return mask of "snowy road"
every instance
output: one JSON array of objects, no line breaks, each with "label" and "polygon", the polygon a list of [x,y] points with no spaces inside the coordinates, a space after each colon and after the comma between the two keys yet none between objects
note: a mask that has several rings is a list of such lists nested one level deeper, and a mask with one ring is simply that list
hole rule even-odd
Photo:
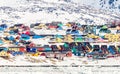
[{"label": "snowy road", "polygon": [[30,66],[35,65],[51,65],[60,66],[64,66],[65,64],[65,66],[80,65],[95,65],[93,66],[100,65],[119,65],[120,63],[120,57],[110,58],[105,59],[101,60],[97,59],[98,60],[88,58],[86,57],[79,57],[75,56],[69,57],[65,57],[64,60],[58,60],[54,58],[50,58],[40,57],[35,57],[21,56],[15,56],[17,57],[12,57],[12,58],[5,60],[7,59],[1,58],[0,59],[0,63],[1,61],[0,65],[11,65],[16,66],[16,65],[20,66],[18,65],[25,66],[23,65],[27,66],[32,65]]},{"label": "snowy road", "polygon": [[12,57],[8,60],[1,58],[0,59],[0,74],[12,74],[10,73],[15,74],[26,74],[27,71],[27,74],[49,74],[47,73],[52,74],[97,74],[95,73],[102,74],[100,73],[107,74],[118,74],[120,71],[120,57],[104,59],[105,60],[94,60],[83,57],[85,58],[83,58],[75,56],[71,57],[68,58],[68,57],[63,60],[63,61],[52,58],[50,59],[51,58],[40,57],[36,57],[20,56],[15,56],[17,57]]},{"label": "snowy road", "polygon": [[49,74],[72,74],[70,73],[74,74],[72,73],[77,74],[97,74],[95,73],[102,74],[100,73],[107,74],[118,74],[120,71],[120,66],[118,67],[117,67],[113,66],[115,67],[109,66],[102,67],[99,65],[95,66],[86,66],[72,67],[38,67],[40,66],[34,67],[36,66],[30,67],[10,67],[4,66],[6,67],[0,67],[1,72],[0,73],[3,74],[8,73],[9,74],[14,73],[15,74],[19,74],[23,73],[23,74],[27,72],[27,74],[48,74],[49,71]]}]

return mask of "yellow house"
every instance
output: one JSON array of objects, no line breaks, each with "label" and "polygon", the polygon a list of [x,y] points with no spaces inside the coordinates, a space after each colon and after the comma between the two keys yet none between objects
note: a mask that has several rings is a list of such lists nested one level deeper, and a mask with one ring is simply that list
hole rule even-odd
[{"label": "yellow house", "polygon": [[56,38],[56,42],[59,42],[60,43],[64,41],[60,38]]},{"label": "yellow house", "polygon": [[40,29],[45,28],[46,28],[46,25],[44,24],[39,24],[39,28],[42,28]]},{"label": "yellow house", "polygon": [[18,47],[9,47],[8,50],[11,51],[19,51],[20,48]]},{"label": "yellow house", "polygon": [[9,56],[9,54],[7,52],[3,51],[1,51],[0,54],[1,57],[6,56],[10,57]]},{"label": "yellow house", "polygon": [[118,42],[120,37],[120,35],[118,34],[106,34],[105,37],[106,38],[110,41],[108,42]]},{"label": "yellow house", "polygon": [[71,27],[71,24],[67,23],[66,26]]}]

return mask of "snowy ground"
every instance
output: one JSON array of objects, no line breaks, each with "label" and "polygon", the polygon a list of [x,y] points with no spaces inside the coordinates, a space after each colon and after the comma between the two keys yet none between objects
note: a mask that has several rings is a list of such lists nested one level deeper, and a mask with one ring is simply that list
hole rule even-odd
[{"label": "snowy ground", "polygon": [[120,64],[120,59],[119,61],[120,57],[110,58],[102,60],[97,60],[89,58],[89,59],[85,57],[79,57],[75,56],[71,57],[65,57],[63,61],[62,60],[58,60],[53,58],[37,57],[29,57],[25,55],[26,56],[22,56],[10,57],[12,58],[5,60],[7,59],[0,58],[1,62],[0,65],[27,65],[25,66],[30,65],[51,65],[62,66],[66,65],[64,66],[80,65],[116,65]]},{"label": "snowy ground", "polygon": [[[25,73],[30,74],[49,74],[47,73],[52,74],[74,74],[72,73],[77,74],[96,74],[96,73],[100,74],[104,73],[102,74],[119,74],[120,70],[120,67],[113,67],[107,66],[109,67],[105,66],[107,67],[93,66],[95,67],[90,66],[86,67],[85,66],[81,66],[79,67],[23,67],[25,68],[21,67],[13,67],[15,68],[11,67],[7,68],[8,67],[4,67],[0,70],[2,70],[2,72],[0,72],[2,74],[12,74],[10,73],[15,74],[22,74],[20,73],[27,74]],[[4,72],[7,70],[9,72]]]},{"label": "snowy ground", "polygon": [[[62,61],[55,59],[48,59],[47,57],[47,59],[43,57],[33,57],[29,58],[31,57],[22,56],[18,56],[9,60],[7,60],[0,58],[1,61],[0,66],[0,73],[3,74],[19,74],[23,73],[23,74],[27,72],[29,74],[48,74],[49,71],[49,74],[69,74],[73,73],[76,74],[94,74],[98,73],[101,74],[101,73],[108,74],[118,74],[120,72],[120,68],[119,63],[120,65],[120,57],[115,58],[111,58],[103,60],[92,60],[85,58],[76,57],[74,56],[70,58],[65,58],[64,61]],[[39,60],[39,62],[35,63],[31,63],[35,60]],[[32,59],[32,61],[29,60]]]}]

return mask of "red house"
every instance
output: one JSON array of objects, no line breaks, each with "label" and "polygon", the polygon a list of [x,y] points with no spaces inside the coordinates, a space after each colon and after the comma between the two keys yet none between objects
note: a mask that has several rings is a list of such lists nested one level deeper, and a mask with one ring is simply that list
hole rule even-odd
[{"label": "red house", "polygon": [[47,27],[50,29],[56,29],[57,27],[57,25],[51,25],[51,24]]},{"label": "red house", "polygon": [[26,52],[26,48],[24,47],[19,47],[20,52]]}]

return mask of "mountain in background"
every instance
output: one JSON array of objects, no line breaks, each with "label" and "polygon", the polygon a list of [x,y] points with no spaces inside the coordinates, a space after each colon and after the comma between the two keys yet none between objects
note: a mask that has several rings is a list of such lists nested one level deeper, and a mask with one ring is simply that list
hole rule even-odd
[{"label": "mountain in background", "polygon": [[43,23],[55,21],[68,22],[80,22],[82,24],[92,24],[96,25],[109,23],[110,21],[114,20],[118,20],[120,19],[119,15],[119,0],[85,0],[0,0],[0,23],[23,23],[28,24],[38,22],[43,22]]},{"label": "mountain in background", "polygon": [[88,5],[98,9],[103,9],[108,10],[114,12],[120,13],[120,0],[63,0],[66,2],[72,2],[77,3],[83,5]]}]

